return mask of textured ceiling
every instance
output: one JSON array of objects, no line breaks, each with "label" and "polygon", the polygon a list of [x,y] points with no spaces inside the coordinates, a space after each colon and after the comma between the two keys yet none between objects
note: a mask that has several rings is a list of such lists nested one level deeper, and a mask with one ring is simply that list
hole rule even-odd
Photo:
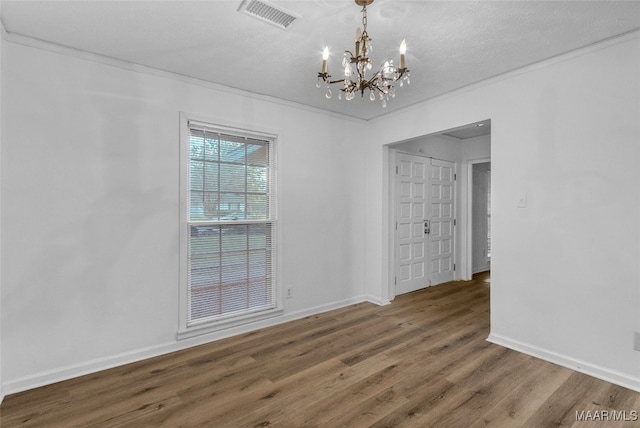
[{"label": "textured ceiling", "polygon": [[411,69],[411,85],[397,89],[397,96],[384,110],[379,103],[357,97],[353,101],[337,100],[337,87],[331,100],[324,97],[324,89],[315,88],[316,77],[321,65],[321,51],[326,44],[330,50],[329,71],[338,76],[343,50],[352,48],[356,27],[361,25],[360,8],[351,0],[271,1],[301,17],[290,30],[285,31],[237,11],[241,1],[4,1],[1,10],[4,27],[10,35],[16,34],[261,94],[268,95],[362,119],[369,119],[508,71],[640,28],[640,1],[423,1],[377,0],[368,8],[368,28],[374,47],[372,55],[375,67],[389,57],[396,58],[399,44],[405,37],[407,44],[407,67]]}]

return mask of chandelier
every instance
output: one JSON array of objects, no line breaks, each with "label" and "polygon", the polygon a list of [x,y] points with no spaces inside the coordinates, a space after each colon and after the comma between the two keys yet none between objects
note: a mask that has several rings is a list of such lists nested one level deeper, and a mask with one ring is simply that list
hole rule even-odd
[{"label": "chandelier", "polygon": [[381,100],[382,108],[386,107],[388,99],[395,97],[394,82],[399,81],[399,87],[403,86],[404,82],[410,84],[410,74],[405,65],[406,42],[402,41],[399,52],[399,66],[395,67],[392,59],[387,59],[371,77],[367,77],[366,73],[372,69],[372,61],[368,56],[372,51],[371,39],[367,32],[367,5],[371,4],[374,0],[355,0],[356,5],[362,6],[362,30],[359,26],[356,31],[355,52],[345,51],[342,63],[344,71],[344,77],[336,80],[331,80],[331,76],[328,72],[328,62],[329,52],[328,47],[324,48],[322,59],[322,68],[318,75],[316,87],[320,88],[324,83],[327,89],[325,95],[327,99],[332,97],[331,85],[338,83],[342,85],[337,98],[342,99],[343,95],[346,100],[352,100],[358,91],[363,98],[367,91],[372,102],[377,98]]}]

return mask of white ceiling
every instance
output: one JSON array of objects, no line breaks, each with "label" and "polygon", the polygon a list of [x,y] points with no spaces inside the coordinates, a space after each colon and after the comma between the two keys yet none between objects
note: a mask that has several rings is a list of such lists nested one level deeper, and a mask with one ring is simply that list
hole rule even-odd
[{"label": "white ceiling", "polygon": [[405,38],[407,45],[407,67],[411,69],[411,84],[397,89],[397,95],[384,110],[378,102],[358,97],[350,102],[337,100],[338,87],[333,89],[333,99],[325,99],[324,90],[315,87],[323,47],[327,45],[332,53],[328,70],[338,77],[343,50],[352,50],[356,27],[362,24],[360,9],[352,0],[270,0],[274,3],[301,17],[287,32],[237,11],[242,0],[226,1],[58,1],[2,0],[1,17],[8,34],[16,34],[261,94],[268,95],[362,119],[369,119],[503,73],[618,35],[640,28],[640,1],[424,1],[376,0],[368,9],[368,31],[374,46],[372,56],[375,67],[389,57],[396,58],[400,42]]}]

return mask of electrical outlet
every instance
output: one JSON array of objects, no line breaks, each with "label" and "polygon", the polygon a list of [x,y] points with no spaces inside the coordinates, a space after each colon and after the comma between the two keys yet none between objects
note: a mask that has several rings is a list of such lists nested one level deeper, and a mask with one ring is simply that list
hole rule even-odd
[{"label": "electrical outlet", "polygon": [[292,298],[292,289],[293,288],[290,287],[286,288],[286,298]]},{"label": "electrical outlet", "polygon": [[640,334],[639,332],[635,332],[634,335],[634,349],[638,351],[640,351]]}]

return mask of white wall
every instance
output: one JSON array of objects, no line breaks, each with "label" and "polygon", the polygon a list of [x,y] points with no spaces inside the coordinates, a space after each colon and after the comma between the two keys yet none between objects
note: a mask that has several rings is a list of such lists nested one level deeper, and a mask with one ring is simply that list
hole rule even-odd
[{"label": "white wall", "polygon": [[484,160],[489,159],[491,155],[491,135],[485,135],[481,136],[462,140],[462,162]]},{"label": "white wall", "polygon": [[400,151],[449,161],[459,163],[462,157],[462,140],[445,136],[437,135],[428,135],[398,144],[394,144],[392,148]]},{"label": "white wall", "polygon": [[[2,367],[2,296],[2,245],[2,178],[2,136],[3,132],[2,127],[2,106],[4,99],[2,95],[3,78],[2,77],[4,49],[4,42],[5,30],[2,22],[0,19],[0,403],[2,403],[4,396],[3,384]],[[2,3],[0,0],[0,17],[1,15]]]},{"label": "white wall", "polygon": [[[388,236],[388,180],[385,168],[386,145],[489,118],[492,122],[491,148],[493,211],[492,238],[491,340],[601,377],[640,390],[640,352],[633,350],[633,332],[640,330],[639,304],[640,300],[640,203],[638,194],[640,147],[640,33],[631,34],[511,73],[375,120],[368,127],[370,143],[367,155],[369,180],[379,185],[377,191],[368,193],[367,208],[377,214],[368,216],[367,231],[381,230],[380,234],[367,234],[366,265],[373,271],[380,259],[386,260]],[[365,279],[370,293],[384,296],[387,289],[388,265]],[[528,194],[528,208],[516,208],[520,193]]]},{"label": "white wall", "polygon": [[[128,67],[92,56],[80,57],[12,35],[4,47],[7,60],[3,72],[2,241],[3,251],[2,316],[2,375],[6,394],[13,392],[285,320],[363,300],[364,164],[358,134],[364,123],[184,79],[136,67]],[[179,217],[179,115],[181,111],[222,124],[279,133],[280,248],[281,284],[293,288],[293,298],[284,300],[285,316],[275,320],[193,339],[177,342],[178,315]]]}]

